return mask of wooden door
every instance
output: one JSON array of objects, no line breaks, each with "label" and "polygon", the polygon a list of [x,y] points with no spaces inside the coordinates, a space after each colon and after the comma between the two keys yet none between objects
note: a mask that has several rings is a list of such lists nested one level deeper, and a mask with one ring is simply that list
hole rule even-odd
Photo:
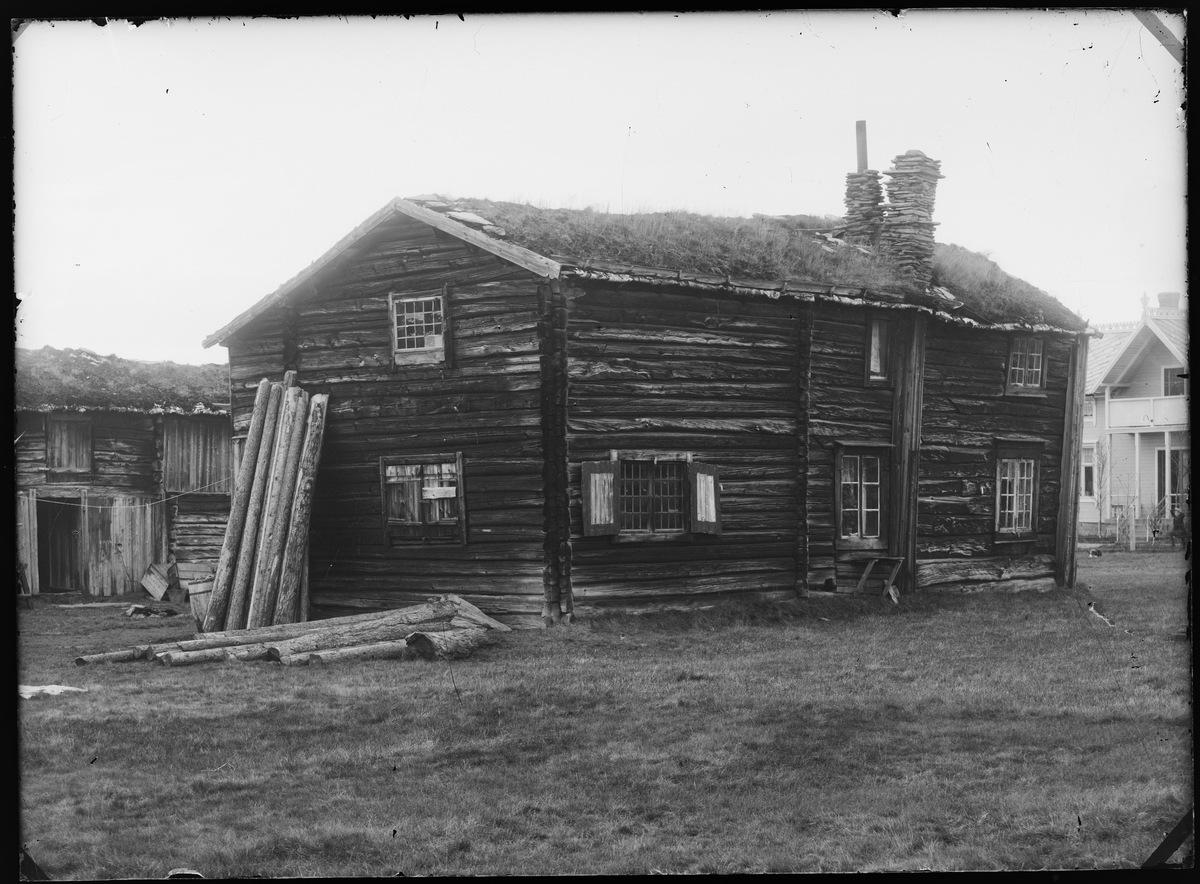
[{"label": "wooden door", "polygon": [[40,591],[46,592],[80,591],[84,589],[82,568],[86,539],[82,526],[84,522],[80,499],[56,500],[36,500],[36,543]]},{"label": "wooden door", "polygon": [[38,563],[36,491],[18,492],[17,501],[17,521],[18,567],[23,570],[25,582],[29,592],[37,594],[40,590]]}]

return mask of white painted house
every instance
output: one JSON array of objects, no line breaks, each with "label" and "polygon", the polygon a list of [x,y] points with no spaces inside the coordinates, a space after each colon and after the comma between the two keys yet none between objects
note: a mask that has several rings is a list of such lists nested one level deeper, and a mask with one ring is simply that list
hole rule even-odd
[{"label": "white painted house", "polygon": [[1127,540],[1132,525],[1135,543],[1169,535],[1190,484],[1190,449],[1187,306],[1178,292],[1159,293],[1156,307],[1144,295],[1142,315],[1139,321],[1098,326],[1104,337],[1090,342],[1082,439],[1079,522],[1083,537],[1099,535]]}]

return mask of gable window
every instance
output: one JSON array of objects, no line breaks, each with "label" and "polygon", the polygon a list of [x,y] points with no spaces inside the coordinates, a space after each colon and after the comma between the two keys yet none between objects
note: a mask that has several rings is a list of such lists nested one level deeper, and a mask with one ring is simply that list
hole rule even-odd
[{"label": "gable window", "polygon": [[1181,365],[1162,368],[1163,380],[1162,387],[1164,396],[1187,396],[1189,391],[1187,374]]},{"label": "gable window", "polygon": [[844,548],[878,549],[887,547],[886,527],[889,450],[885,448],[850,446],[839,446],[836,461],[835,517],[838,527],[838,546]]},{"label": "gable window", "polygon": [[1082,449],[1081,466],[1081,492],[1083,497],[1090,498],[1095,497],[1095,446],[1086,444]]},{"label": "gable window", "polygon": [[715,466],[692,462],[691,454],[670,452],[613,452],[609,462],[583,463],[582,479],[584,531],[586,536],[610,535],[628,539],[681,539],[693,534],[721,534],[719,474]]},{"label": "gable window", "polygon": [[891,382],[890,358],[891,336],[891,321],[871,318],[867,323],[865,370],[865,383],[870,384],[885,384]]},{"label": "gable window", "polygon": [[1045,380],[1044,359],[1044,342],[1041,338],[1017,336],[1012,339],[1008,368],[1007,388],[1009,392],[1037,392],[1043,389]]},{"label": "gable window", "polygon": [[466,543],[465,508],[462,479],[462,455],[457,453],[383,457],[380,461],[382,508],[387,541],[454,542]]},{"label": "gable window", "polygon": [[448,363],[450,328],[448,309],[449,292],[445,287],[439,292],[422,293],[417,295],[389,293],[389,309],[394,365],[410,365]]},{"label": "gable window", "polygon": [[996,516],[996,532],[1003,540],[1018,540],[1031,539],[1036,536],[1040,448],[1037,444],[997,443]]},{"label": "gable window", "polygon": [[91,482],[93,468],[92,425],[90,418],[79,415],[56,415],[47,417],[46,433],[47,455],[47,481],[66,483]]}]

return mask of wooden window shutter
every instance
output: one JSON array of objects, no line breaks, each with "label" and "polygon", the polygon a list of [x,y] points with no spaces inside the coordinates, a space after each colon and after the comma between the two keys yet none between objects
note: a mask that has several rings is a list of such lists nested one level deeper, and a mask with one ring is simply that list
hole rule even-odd
[{"label": "wooden window shutter", "polygon": [[587,462],[582,464],[583,527],[585,536],[615,535],[619,533],[616,486],[617,462]]},{"label": "wooden window shutter", "polygon": [[443,353],[444,365],[448,368],[453,368],[455,364],[454,353],[454,330],[452,317],[453,312],[455,289],[453,285],[444,285],[442,295],[443,335]]},{"label": "wooden window shutter", "polygon": [[719,472],[716,466],[708,464],[690,463],[688,467],[691,495],[691,531],[695,533],[720,535],[722,531],[721,521]]},{"label": "wooden window shutter", "polygon": [[[465,493],[465,478],[463,470],[463,462],[462,451],[455,452],[457,512],[459,538],[462,545],[466,546],[468,541],[467,536]],[[446,353],[450,353],[449,341],[447,341]]]}]

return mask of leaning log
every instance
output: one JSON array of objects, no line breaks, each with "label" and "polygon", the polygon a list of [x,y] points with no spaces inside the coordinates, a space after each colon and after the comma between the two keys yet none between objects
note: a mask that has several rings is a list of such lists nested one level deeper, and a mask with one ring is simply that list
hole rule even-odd
[{"label": "leaning log", "polygon": [[283,396],[283,386],[274,383],[271,388],[269,402],[256,462],[255,476],[248,503],[230,595],[225,625],[226,629],[244,629],[249,590],[253,576],[253,567],[257,535],[265,488],[270,471],[270,458],[277,426],[278,415]]},{"label": "leaning log", "polygon": [[237,477],[222,548],[216,571],[210,603],[201,628],[201,632],[211,632],[224,628],[234,572],[246,517],[247,508],[270,397],[270,382],[266,377],[260,381],[255,398],[249,428]]},{"label": "leaning log", "polygon": [[440,632],[419,632],[409,635],[406,640],[408,647],[412,649],[416,655],[428,660],[466,656],[472,650],[486,641],[488,630],[480,627],[471,627]]},{"label": "leaning log", "polygon": [[280,423],[260,529],[259,545],[255,562],[255,572],[247,620],[247,629],[272,624],[278,588],[279,571],[291,512],[291,502],[295,487],[295,472],[298,466],[307,412],[308,394],[296,386],[287,391],[283,416]]},{"label": "leaning log", "polygon": [[278,594],[274,615],[274,624],[292,623],[307,620],[306,610],[301,610],[302,596],[301,590],[307,562],[308,541],[313,491],[322,444],[329,394],[316,394],[311,397],[303,450],[296,476],[296,485],[293,496],[291,518],[281,565]]}]

